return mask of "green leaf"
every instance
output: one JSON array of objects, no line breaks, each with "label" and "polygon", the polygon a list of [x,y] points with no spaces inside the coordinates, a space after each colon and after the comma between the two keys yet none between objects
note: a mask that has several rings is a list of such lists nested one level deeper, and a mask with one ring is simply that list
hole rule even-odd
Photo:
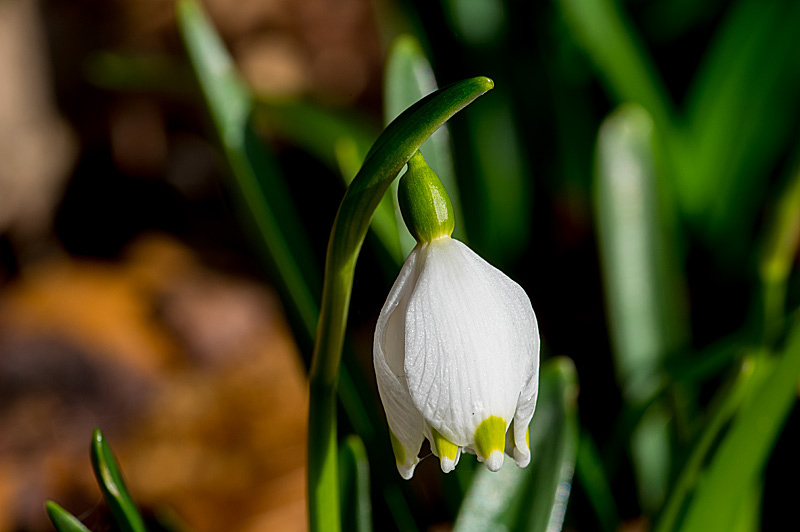
[{"label": "green leaf", "polygon": [[51,521],[58,532],[90,532],[88,528],[81,523],[78,519],[52,500],[48,500],[45,504],[46,511]]},{"label": "green leaf", "polygon": [[[527,526],[524,530],[531,532],[557,532],[561,530],[569,497],[577,452],[578,427],[577,412],[577,397],[578,389],[577,376],[571,359],[563,357],[554,359],[544,371],[553,373],[552,390],[544,388],[543,392],[552,394],[554,408],[548,412],[553,418],[548,421],[546,417],[532,420],[531,455],[539,458],[534,460],[530,472],[532,483],[533,498],[525,509],[528,513]],[[546,427],[538,427],[539,422]]]},{"label": "green leaf", "polygon": [[233,62],[199,4],[192,0],[182,0],[176,4],[179,28],[226,158],[234,178],[242,211],[249,214],[252,227],[263,245],[265,257],[283,284],[284,295],[294,303],[290,309],[297,311],[298,318],[309,335],[314,335],[318,310],[314,295],[320,289],[319,278],[314,269],[315,260],[300,220],[274,159],[254,132],[251,123],[253,101],[248,89],[237,73]]},{"label": "green leaf", "polygon": [[91,453],[92,466],[99,486],[117,524],[122,532],[146,532],[144,522],[127,489],[117,462],[100,429],[94,429],[92,438]]},{"label": "green leaf", "polygon": [[642,43],[625,14],[621,9],[620,3],[613,0],[558,0],[561,11],[576,38],[586,51],[596,66],[611,93],[615,94],[619,102],[632,102],[644,106],[653,117],[659,128],[669,127],[674,111],[666,89]]},{"label": "green leaf", "polygon": [[659,141],[665,153],[659,165],[664,176],[663,193],[675,197],[674,202],[682,198],[676,176],[686,172],[686,154],[691,145],[682,125],[676,118],[676,109],[667,89],[647,49],[623,9],[622,3],[614,0],[559,0],[558,5],[577,42],[581,45],[598,70],[599,76],[619,104],[631,103],[641,105],[650,115],[658,132]]},{"label": "green leaf", "polygon": [[[292,205],[273,160],[253,131],[252,122],[253,102],[248,90],[237,74],[231,59],[199,4],[189,0],[183,0],[177,4],[177,20],[191,61],[202,90],[224,152],[237,185],[244,212],[250,213],[252,224],[263,247],[263,256],[273,271],[289,315],[296,327],[298,341],[310,345],[316,336],[319,308],[316,296],[321,281],[305,236],[300,232],[296,214],[288,212]],[[369,407],[373,393],[364,381],[358,362],[348,355],[340,372],[339,398],[350,421],[368,444],[374,443],[383,421],[377,409]],[[316,109],[293,107],[280,116],[268,114],[266,102],[262,101],[258,106],[264,120],[275,118],[278,122],[302,115],[307,121],[320,116]],[[363,137],[345,126],[343,121],[333,118],[322,129],[328,133],[340,131],[356,144],[355,151],[363,150]],[[411,522],[402,493],[395,492],[386,500],[396,517]],[[386,463],[390,463],[391,451],[387,452]],[[364,153],[357,153],[354,157],[360,159]],[[394,223],[394,216],[392,212],[389,219]],[[426,124],[418,124],[423,130]]]},{"label": "green leaf", "polygon": [[[387,57],[384,84],[384,117],[387,124],[396,118],[404,110],[423,97],[435,91],[438,87],[432,68],[418,41],[412,35],[401,35],[393,42]],[[437,174],[445,187],[451,200],[455,214],[456,228],[453,236],[463,240],[465,236],[458,186],[456,179],[449,133],[446,124],[428,138],[420,149],[426,161]],[[405,228],[400,211],[395,209],[404,256],[408,254],[417,242]],[[396,208],[397,181],[392,184],[391,200]]]},{"label": "green leaf", "polygon": [[[255,110],[258,118],[258,124],[269,130],[275,130],[282,136],[308,151],[341,175],[345,185],[349,185],[360,167],[372,143],[380,132],[360,116],[338,112],[309,102],[296,102],[274,101],[258,97]],[[405,257],[400,248],[397,221],[391,197],[387,196],[376,211],[372,223],[372,228],[379,241],[383,244],[396,264],[402,264]]]},{"label": "green leaf", "polygon": [[741,233],[751,231],[764,190],[767,175],[790,135],[799,103],[791,95],[798,89],[796,56],[787,52],[793,45],[800,22],[800,9],[796,2],[777,1],[741,0],[731,7],[710,45],[687,96],[687,125],[691,140],[677,176],[683,206],[689,215],[703,222],[711,239],[726,236],[726,244],[717,246],[723,253],[735,246],[744,252],[746,245]]},{"label": "green leaf", "polygon": [[582,430],[580,435],[575,474],[578,482],[583,488],[592,507],[597,515],[600,527],[605,532],[612,532],[617,531],[620,521],[615,501],[612,494],[612,489],[605,470],[606,467],[594,442],[591,435],[588,431]]},{"label": "green leaf", "polygon": [[742,404],[752,394],[752,390],[762,382],[765,375],[771,367],[763,356],[757,357],[751,355],[744,358],[740,363],[731,382],[718,392],[704,421],[702,431],[692,446],[691,451],[678,477],[671,487],[669,496],[663,508],[656,527],[656,532],[667,532],[674,530],[687,499],[695,488],[708,454],[718,439],[719,435]]},{"label": "green leaf", "polygon": [[344,441],[339,453],[339,469],[342,521],[342,529],[354,532],[370,532],[372,528],[371,501],[370,496],[370,473],[366,450],[363,443],[359,437],[351,435]]},{"label": "green leaf", "polygon": [[598,135],[595,181],[595,214],[610,332],[618,377],[627,398],[634,401],[644,400],[659,384],[658,371],[665,356],[687,342],[688,329],[681,303],[685,287],[673,257],[674,243],[668,237],[661,191],[656,170],[654,150],[654,124],[647,112],[640,106],[626,105],[620,107],[605,120]]},{"label": "green leaf", "polygon": [[454,532],[498,532],[510,530],[522,530],[530,532],[560,531],[562,525],[572,480],[577,449],[577,419],[576,412],[577,384],[574,366],[568,358],[556,358],[543,364],[541,373],[538,404],[530,429],[532,462],[526,469],[520,469],[510,460],[506,460],[501,470],[495,473],[480,467],[466,496],[454,526]]},{"label": "green leaf", "polygon": [[768,209],[769,219],[765,226],[761,252],[759,258],[758,269],[762,287],[762,307],[764,338],[768,345],[782,329],[787,295],[787,284],[800,244],[800,164],[796,163],[792,168],[792,173],[773,208]]},{"label": "green leaf", "polygon": [[461,121],[469,144],[466,153],[469,167],[464,169],[464,175],[469,175],[473,197],[470,202],[475,210],[470,212],[470,221],[475,221],[468,227],[471,241],[490,262],[497,264],[508,263],[516,259],[525,251],[531,233],[533,180],[525,146],[521,139],[512,94],[508,88],[499,88],[496,97],[482,102]]},{"label": "green leaf", "polygon": [[742,502],[735,510],[736,514],[732,520],[733,526],[729,532],[757,532],[761,531],[761,510],[764,485],[762,481],[758,480],[750,487],[744,495]]},{"label": "green leaf", "polygon": [[800,320],[796,319],[782,353],[764,379],[742,405],[699,482],[681,527],[682,532],[711,532],[732,530],[739,506],[761,475],[784,422],[797,399],[797,388],[800,377]]},{"label": "green leaf", "polygon": [[[364,117],[354,113],[343,112],[307,101],[296,101],[274,100],[256,94],[254,111],[257,117],[257,124],[269,131],[275,131],[282,137],[312,154],[332,169],[337,171],[336,145],[342,139],[350,139],[354,146],[354,150],[360,160],[359,166],[373,142],[381,131]],[[343,175],[348,184],[355,175],[354,171],[351,175]]]}]

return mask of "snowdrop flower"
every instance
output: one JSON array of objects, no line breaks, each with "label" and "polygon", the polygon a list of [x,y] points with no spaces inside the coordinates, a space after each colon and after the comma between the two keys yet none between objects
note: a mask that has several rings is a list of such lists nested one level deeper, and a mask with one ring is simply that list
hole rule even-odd
[{"label": "snowdrop flower", "polygon": [[417,152],[409,162],[409,169],[400,182],[399,197],[404,219],[418,243],[409,255],[381,311],[375,332],[373,355],[378,387],[391,432],[391,442],[400,476],[408,480],[413,474],[423,440],[427,438],[445,473],[456,467],[462,451],[473,453],[494,472],[501,467],[506,453],[513,457],[519,467],[525,467],[530,460],[528,427],[534,412],[538,390],[539,338],[537,322],[528,297],[521,287],[457,240],[452,239],[453,218],[450,200],[437,177]]}]

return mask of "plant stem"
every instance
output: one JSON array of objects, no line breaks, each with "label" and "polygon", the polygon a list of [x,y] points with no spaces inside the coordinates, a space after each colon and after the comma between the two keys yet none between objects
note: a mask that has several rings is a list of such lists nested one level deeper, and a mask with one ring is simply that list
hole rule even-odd
[{"label": "plant stem", "polygon": [[308,504],[310,532],[338,532],[341,528],[338,488],[336,414],[336,388],[356,261],[374,211],[387,189],[411,156],[430,135],[457,112],[493,87],[493,81],[484,77],[476,77],[450,85],[417,102],[388,126],[376,141],[361,169],[345,193],[331,231],[326,260],[322,303],[309,380],[310,390],[308,440]]}]

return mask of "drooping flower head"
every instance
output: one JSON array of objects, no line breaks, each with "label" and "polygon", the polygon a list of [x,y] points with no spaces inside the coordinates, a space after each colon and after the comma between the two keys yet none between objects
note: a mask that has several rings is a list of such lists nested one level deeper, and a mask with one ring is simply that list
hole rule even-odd
[{"label": "drooping flower head", "polygon": [[380,313],[374,337],[374,362],[378,386],[391,432],[391,441],[399,473],[407,479],[412,477],[424,437],[429,440],[432,451],[440,460],[442,471],[449,472],[456,466],[462,451],[473,453],[494,472],[501,467],[506,452],[522,467],[530,462],[528,427],[534,412],[538,390],[539,338],[537,322],[529,300],[522,288],[459,241],[452,239],[453,217],[450,201],[440,181],[418,153],[409,162],[408,170],[401,180],[398,196],[405,221],[418,243],[409,255]]}]

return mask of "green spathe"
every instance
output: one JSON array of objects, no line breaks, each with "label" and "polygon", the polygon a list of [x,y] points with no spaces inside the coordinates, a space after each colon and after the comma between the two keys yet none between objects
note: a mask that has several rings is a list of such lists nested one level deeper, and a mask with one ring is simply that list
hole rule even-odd
[{"label": "green spathe", "polygon": [[398,191],[398,200],[404,220],[409,230],[418,242],[429,242],[439,238],[452,236],[454,228],[454,213],[451,201],[441,181],[422,156],[421,152],[417,151],[408,162],[408,170],[400,181]]}]

